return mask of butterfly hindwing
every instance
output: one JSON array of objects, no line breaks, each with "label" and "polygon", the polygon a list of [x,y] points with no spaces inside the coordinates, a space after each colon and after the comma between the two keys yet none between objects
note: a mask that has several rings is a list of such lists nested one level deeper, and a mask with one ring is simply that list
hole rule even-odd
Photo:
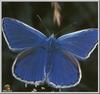
[{"label": "butterfly hindwing", "polygon": [[[66,88],[71,87],[76,85],[80,82],[81,76],[81,72],[79,64],[77,60],[69,53],[65,53],[62,51],[55,49],[54,49],[52,53],[51,51],[51,54],[52,58],[50,58],[50,62],[48,62],[47,68],[46,72],[48,76],[48,83],[52,85],[57,88],[64,88],[62,87]],[[50,66],[49,72],[48,70],[48,66]]]},{"label": "butterfly hindwing", "polygon": [[57,39],[59,44],[60,44],[61,47],[67,51],[69,51],[74,54],[74,55],[80,59],[84,59],[88,58],[91,53],[95,47],[97,43],[98,37],[98,33],[97,29],[93,28],[94,29],[86,29],[82,30],[72,33],[66,34],[62,36]]},{"label": "butterfly hindwing", "polygon": [[42,41],[43,43],[46,38],[46,36],[44,34],[37,30],[25,24],[24,23],[14,19],[8,18],[5,17],[3,20],[3,31],[4,29],[3,33],[7,42],[8,45],[11,50],[16,51],[25,50],[23,49],[34,47],[32,48],[36,47],[41,44]]},{"label": "butterfly hindwing", "polygon": [[12,70],[14,77],[23,82],[30,83],[30,84],[34,84],[34,82],[39,81],[43,81],[45,77],[43,76],[45,76],[44,73],[44,69],[46,61],[47,53],[45,49],[43,48],[39,48],[35,49],[30,49],[19,54],[15,60],[14,64],[13,65]]}]

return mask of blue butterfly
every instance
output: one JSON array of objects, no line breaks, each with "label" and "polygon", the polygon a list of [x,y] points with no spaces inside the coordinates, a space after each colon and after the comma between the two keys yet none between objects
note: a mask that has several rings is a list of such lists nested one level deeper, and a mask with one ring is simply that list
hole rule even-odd
[{"label": "blue butterfly", "polygon": [[67,88],[75,86],[80,83],[81,77],[81,71],[79,63],[77,59],[83,60],[87,59],[90,55],[92,51],[93,51],[97,44],[98,32],[96,31],[99,31],[95,28],[86,29],[63,35],[61,37],[57,38],[55,38],[53,34],[49,37],[49,38],[39,31],[31,27],[20,21],[13,19],[5,17],[3,20],[3,34],[8,45],[9,49],[10,49],[15,52],[19,52],[22,51],[16,58],[13,64],[12,69],[12,73],[15,78],[25,83],[30,84],[41,84],[45,82],[54,87],[59,88]]}]

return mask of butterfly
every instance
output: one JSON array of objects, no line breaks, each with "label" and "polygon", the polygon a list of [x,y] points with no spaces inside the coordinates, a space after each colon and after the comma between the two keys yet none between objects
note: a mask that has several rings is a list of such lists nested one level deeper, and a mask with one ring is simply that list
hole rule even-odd
[{"label": "butterfly", "polygon": [[85,29],[70,33],[63,35],[57,38],[55,38],[54,34],[48,37],[42,33],[38,30],[18,20],[6,17],[4,17],[2,23],[3,21],[2,27],[3,25],[3,34],[6,41],[10,50],[11,50],[14,52],[20,52],[16,58],[12,66],[12,73],[13,75],[16,79],[28,84],[34,84],[32,85],[47,83],[52,86],[56,88],[68,88],[73,87],[79,84],[82,77],[81,70],[78,60],[84,60],[88,58],[93,51],[97,44],[98,32],[97,28],[93,28]]}]

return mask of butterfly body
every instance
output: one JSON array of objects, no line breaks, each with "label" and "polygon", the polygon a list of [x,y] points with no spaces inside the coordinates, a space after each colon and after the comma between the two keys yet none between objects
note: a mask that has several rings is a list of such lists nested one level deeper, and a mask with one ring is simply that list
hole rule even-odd
[{"label": "butterfly body", "polygon": [[3,30],[4,37],[8,45],[9,49],[10,49],[15,52],[19,51],[20,53],[16,58],[13,64],[12,69],[12,73],[15,78],[25,83],[32,84],[39,84],[45,82],[57,88],[67,88],[75,86],[80,82],[82,75],[81,76],[81,71],[79,63],[77,59],[79,59],[84,60],[88,58],[96,46],[97,44],[97,39],[98,33],[96,28],[86,29],[78,31],[77,31],[73,33],[66,34],[58,38],[55,38],[53,33],[50,37],[45,36],[44,34],[37,30],[31,27],[20,21],[14,19],[8,18],[4,18],[3,21]]}]

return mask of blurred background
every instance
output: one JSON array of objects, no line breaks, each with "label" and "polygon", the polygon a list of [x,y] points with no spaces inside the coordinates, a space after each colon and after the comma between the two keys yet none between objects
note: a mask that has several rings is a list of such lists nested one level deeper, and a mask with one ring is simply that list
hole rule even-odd
[{"label": "blurred background", "polygon": [[[5,17],[9,17],[17,19],[22,21],[35,28],[39,30],[46,35],[49,36],[48,33],[42,24],[37,16],[38,15],[40,16],[43,21],[44,24],[52,35],[53,32],[58,35],[55,37],[58,37],[62,35],[70,32],[74,32],[78,30],[89,28],[97,28],[98,26],[98,3],[96,2],[62,2],[58,3],[42,2],[2,2],[2,18]],[[25,87],[25,84],[15,79],[12,75],[11,69],[13,62],[17,55],[9,50],[3,36],[2,37],[2,91],[24,92],[37,92],[35,91],[42,92],[57,92],[60,90],[51,87],[45,84],[46,85],[43,85],[36,87],[32,85],[27,85],[27,87]],[[79,61],[80,63],[81,68],[82,72],[82,79],[80,83],[76,86],[71,88],[66,89],[62,89],[59,91],[64,92],[96,92],[98,89],[98,51],[97,46],[96,48],[91,55],[90,58],[84,61]]]}]

